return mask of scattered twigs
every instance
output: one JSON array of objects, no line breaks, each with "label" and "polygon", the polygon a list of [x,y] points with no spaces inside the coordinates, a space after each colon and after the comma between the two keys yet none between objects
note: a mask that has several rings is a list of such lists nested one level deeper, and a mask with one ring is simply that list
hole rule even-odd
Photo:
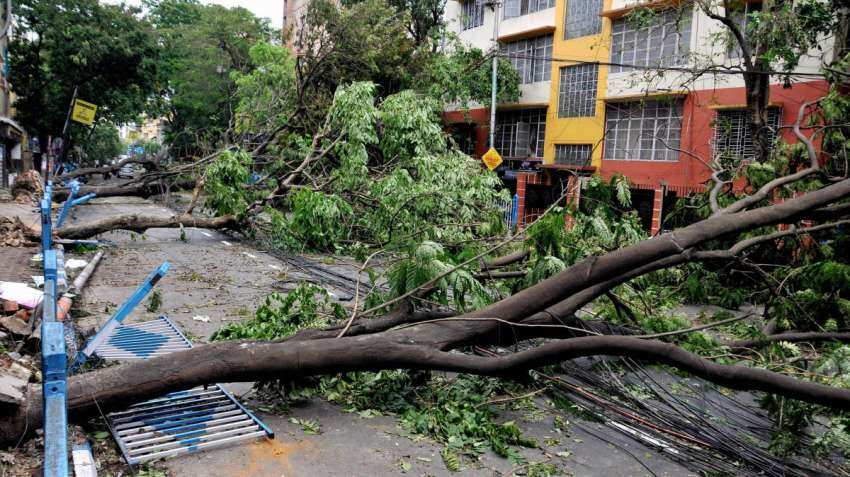
[{"label": "scattered twigs", "polygon": [[788,332],[764,336],[757,338],[727,342],[723,344],[733,350],[740,350],[756,348],[777,342],[820,342],[827,341],[850,342],[850,331],[840,331],[836,332]]},{"label": "scattered twigs", "polygon": [[355,288],[355,292],[352,313],[344,327],[335,338],[342,338],[349,330],[357,315],[360,297],[361,279],[363,273],[371,260],[382,251],[378,250],[369,255],[362,265],[359,269]]},{"label": "scattered twigs", "polygon": [[685,329],[646,335],[635,335],[635,337],[645,339],[654,339],[664,337],[676,336],[695,332],[743,320],[752,316],[753,316],[753,313],[748,313],[743,315],[722,320],[706,324],[694,326],[690,328]]}]

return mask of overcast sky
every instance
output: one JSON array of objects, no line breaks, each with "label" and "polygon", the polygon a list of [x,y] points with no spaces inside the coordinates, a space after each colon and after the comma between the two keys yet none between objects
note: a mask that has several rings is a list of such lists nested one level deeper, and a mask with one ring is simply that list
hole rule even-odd
[{"label": "overcast sky", "polygon": [[[269,18],[272,25],[276,28],[282,28],[283,0],[201,0],[204,4],[217,4],[229,7],[240,6],[249,10],[259,17]],[[141,1],[138,0],[124,0],[124,3],[139,6]],[[112,4],[122,3],[121,0],[105,0],[106,3],[114,3]]]}]

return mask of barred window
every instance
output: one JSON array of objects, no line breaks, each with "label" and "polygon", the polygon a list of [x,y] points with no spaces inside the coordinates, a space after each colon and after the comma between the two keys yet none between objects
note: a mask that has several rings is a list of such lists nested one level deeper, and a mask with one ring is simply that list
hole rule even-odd
[{"label": "barred window", "polygon": [[522,16],[542,10],[555,7],[555,0],[505,0],[503,10],[504,11],[503,18],[506,19]]},{"label": "barred window", "polygon": [[520,40],[508,43],[503,46],[502,50],[520,74],[521,83],[525,84],[543,81],[549,81],[551,77],[551,60],[553,44],[553,35],[547,35],[538,37]]},{"label": "barred window", "polygon": [[[721,154],[727,157],[740,160],[751,160],[755,158],[755,148],[750,130],[747,124],[748,113],[747,109],[735,109],[731,110],[718,110],[714,125],[715,131],[713,143],[715,154]],[[767,116],[768,133],[772,144],[776,139],[781,119],[781,108],[769,108]]]},{"label": "barred window", "polygon": [[[613,22],[612,31],[611,63],[644,67],[658,67],[680,65],[685,63],[690,49],[691,9],[687,8],[681,11],[669,10],[657,13],[646,25],[636,25],[634,20],[627,18],[618,19]],[[628,66],[612,66],[610,71],[615,72],[628,70]]]},{"label": "barred window", "polygon": [[591,165],[592,148],[592,144],[557,144],[555,147],[555,164],[559,164],[580,167],[587,167]]},{"label": "barred window", "polygon": [[461,3],[461,26],[463,31],[483,25],[484,11],[484,3],[477,0],[466,0]]},{"label": "barred window", "polygon": [[559,117],[587,117],[595,115],[595,108],[598,72],[598,65],[589,65],[581,65],[569,66],[560,68],[559,101]]},{"label": "barred window", "polygon": [[672,101],[654,101],[618,103],[610,103],[606,105],[606,117],[604,159],[621,160],[678,161],[680,141],[683,100],[677,99]]},{"label": "barred window", "polygon": [[515,158],[534,157],[542,157],[545,138],[546,109],[542,108],[497,112],[497,119],[495,135],[495,147],[502,156]]},{"label": "barred window", "polygon": [[602,22],[599,14],[602,9],[602,0],[566,0],[565,22],[564,27],[565,35],[564,39],[571,39],[600,33]]}]

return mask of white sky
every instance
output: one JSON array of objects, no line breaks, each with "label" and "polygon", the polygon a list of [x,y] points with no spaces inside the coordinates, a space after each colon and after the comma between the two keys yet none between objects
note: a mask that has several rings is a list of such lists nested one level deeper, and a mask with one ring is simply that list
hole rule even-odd
[{"label": "white sky", "polygon": [[[264,17],[270,19],[273,27],[278,28],[282,28],[283,0],[201,0],[201,3],[210,4],[217,4],[229,7],[240,6],[249,10],[259,17]],[[140,0],[123,0],[125,4],[139,6]],[[102,0],[106,3],[110,3],[115,4],[122,3],[122,0]]]}]

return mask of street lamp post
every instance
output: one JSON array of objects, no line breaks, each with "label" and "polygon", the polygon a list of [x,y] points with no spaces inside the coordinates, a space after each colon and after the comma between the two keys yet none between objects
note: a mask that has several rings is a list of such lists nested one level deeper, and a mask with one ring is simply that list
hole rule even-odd
[{"label": "street lamp post", "polygon": [[489,142],[490,148],[495,148],[495,132],[496,116],[497,94],[497,82],[499,55],[499,43],[498,39],[499,23],[499,5],[498,0],[491,0],[486,4],[493,9],[494,15],[494,25],[493,36],[494,50],[492,62],[491,89],[490,119]]}]

